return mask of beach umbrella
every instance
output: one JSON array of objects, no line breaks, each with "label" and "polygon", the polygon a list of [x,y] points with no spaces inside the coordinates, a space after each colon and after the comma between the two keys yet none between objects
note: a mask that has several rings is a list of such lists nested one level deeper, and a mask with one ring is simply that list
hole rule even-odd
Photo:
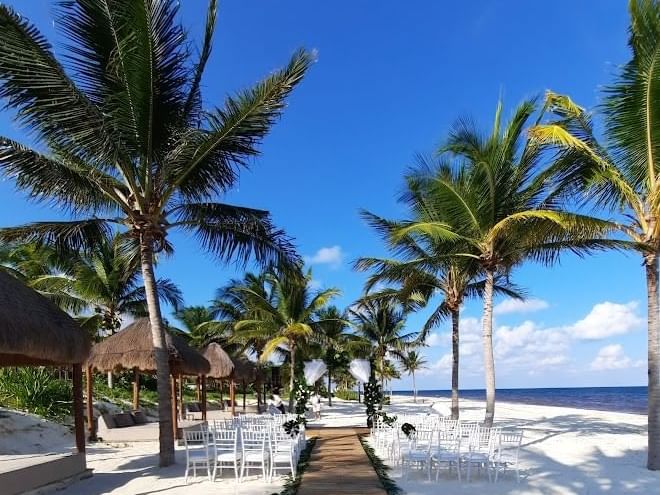
[{"label": "beach umbrella", "polygon": [[307,385],[311,386],[326,372],[327,368],[326,364],[322,360],[318,359],[315,359],[310,361],[305,362],[304,367],[304,375]]}]

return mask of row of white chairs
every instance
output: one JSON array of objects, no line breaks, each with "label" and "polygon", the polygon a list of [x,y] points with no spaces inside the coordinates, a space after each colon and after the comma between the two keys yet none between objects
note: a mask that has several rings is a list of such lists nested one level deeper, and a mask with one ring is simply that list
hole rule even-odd
[{"label": "row of white chairs", "polygon": [[221,477],[223,468],[233,468],[236,482],[242,481],[250,470],[258,469],[266,481],[270,482],[278,471],[288,471],[294,477],[301,452],[306,444],[304,428],[292,436],[288,435],[279,424],[271,421],[259,422],[245,422],[230,420],[216,420],[210,424],[204,424],[195,429],[186,429],[183,433],[186,456],[185,480],[187,484],[190,470],[195,478],[198,470],[206,470],[209,481],[216,481],[218,470]]},{"label": "row of white chairs", "polygon": [[[373,439],[376,449],[383,453],[396,464],[401,464],[404,477],[408,475],[411,468],[416,467],[426,468],[430,480],[432,468],[436,467],[436,480],[439,479],[441,469],[446,467],[449,473],[455,469],[459,482],[462,478],[461,471],[466,470],[468,482],[474,468],[486,470],[490,479],[495,481],[508,470],[515,472],[517,482],[520,478],[519,469],[519,451],[524,434],[523,430],[503,430],[497,427],[487,428],[475,423],[467,423],[454,420],[437,419],[412,422],[415,418],[406,418],[405,422],[398,420],[390,426],[385,424],[375,425],[373,432]],[[408,423],[415,427],[408,437],[402,432],[401,425]]]}]

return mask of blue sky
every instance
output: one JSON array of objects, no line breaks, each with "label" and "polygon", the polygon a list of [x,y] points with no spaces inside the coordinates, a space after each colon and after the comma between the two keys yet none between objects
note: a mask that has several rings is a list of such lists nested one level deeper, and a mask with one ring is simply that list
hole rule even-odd
[{"label": "blue sky", "polygon": [[[312,262],[314,277],[321,286],[338,286],[343,292],[336,304],[346,306],[359,297],[365,276],[352,272],[351,262],[361,255],[385,255],[382,244],[359,218],[360,207],[390,218],[404,214],[395,199],[414,154],[433,151],[454,119],[469,114],[488,127],[499,95],[503,94],[507,113],[521,100],[549,89],[569,94],[587,108],[598,102],[598,88],[609,81],[617,65],[627,60],[625,2],[560,0],[542,10],[529,1],[413,2],[337,0],[333,2],[224,0],[221,4],[213,54],[203,83],[207,105],[221,105],[225,95],[250,85],[285,63],[296,48],[303,46],[318,51],[318,61],[292,97],[284,116],[264,142],[263,152],[225,201],[271,210],[277,224],[294,237],[301,253]],[[552,269],[529,265],[514,273],[515,282],[527,288],[533,300],[520,307],[504,302],[496,314],[496,361],[499,387],[615,385],[645,384],[645,296],[643,272],[638,256],[607,253],[581,260],[568,255]],[[158,275],[173,278],[184,291],[187,304],[203,304],[237,271],[220,265],[198,249],[192,240],[175,234],[176,255],[158,266]],[[482,388],[479,333],[480,303],[471,301],[464,307],[462,387]],[[30,203],[7,182],[0,182],[0,226],[61,217],[62,213]],[[449,388],[447,325],[441,326],[430,341],[434,344],[424,350],[430,367],[418,380],[420,388]],[[57,44],[58,39],[51,10],[44,2],[10,2]],[[192,33],[200,33],[205,16],[201,1],[182,1],[182,18]],[[0,115],[0,133],[19,139],[26,139],[7,113]],[[409,329],[418,330],[428,312],[410,317]],[[394,386],[408,388],[408,378]]]}]

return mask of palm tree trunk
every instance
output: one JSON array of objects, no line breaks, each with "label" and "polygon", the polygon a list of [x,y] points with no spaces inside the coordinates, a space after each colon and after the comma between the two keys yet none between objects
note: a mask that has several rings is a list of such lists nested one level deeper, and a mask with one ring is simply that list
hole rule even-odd
[{"label": "palm tree trunk", "polygon": [[493,424],[495,408],[495,373],[492,336],[493,310],[493,296],[494,272],[492,268],[486,269],[486,278],[484,290],[483,340],[484,364],[486,387],[486,412],[484,422],[484,426],[489,427]]},{"label": "palm tree trunk", "polygon": [[107,374],[107,385],[109,389],[113,389],[113,373],[112,371],[108,371]]},{"label": "palm tree trunk", "polygon": [[647,467],[651,470],[660,470],[660,357],[659,353],[660,337],[660,332],[658,314],[658,262],[657,253],[645,255],[646,280],[647,285],[648,323],[648,445],[648,452]]},{"label": "palm tree trunk", "polygon": [[165,333],[162,323],[162,319],[153,266],[153,247],[152,240],[143,235],[140,240],[141,260],[141,267],[152,334],[156,367],[158,402],[159,428],[159,463],[161,467],[168,466],[175,462],[174,447],[173,426],[171,414],[172,401],[169,384],[170,380],[169,357],[166,346]]},{"label": "palm tree trunk", "polygon": [[460,315],[459,310],[451,310],[452,326],[452,371],[451,384],[452,388],[451,393],[451,417],[455,420],[459,419],[459,325]]},{"label": "palm tree trunk", "polygon": [[412,375],[413,389],[414,403],[417,403],[417,392],[415,378],[415,373],[413,370],[411,373]]},{"label": "palm tree trunk", "polygon": [[290,341],[290,369],[289,404],[289,412],[292,413],[294,412],[294,391],[295,369],[295,344]]},{"label": "palm tree trunk", "polygon": [[330,407],[332,406],[332,402],[331,383],[332,383],[331,378],[331,371],[332,370],[328,369],[328,406]]}]

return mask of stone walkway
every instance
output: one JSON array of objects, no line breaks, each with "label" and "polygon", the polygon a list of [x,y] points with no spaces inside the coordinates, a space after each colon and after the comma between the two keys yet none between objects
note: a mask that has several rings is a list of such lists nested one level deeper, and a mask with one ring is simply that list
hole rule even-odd
[{"label": "stone walkway", "polygon": [[344,494],[359,495],[382,495],[386,494],[358,438],[358,434],[366,434],[368,430],[364,428],[321,428],[308,431],[308,436],[314,436],[318,437],[307,469],[304,474],[297,495],[340,495]]}]

